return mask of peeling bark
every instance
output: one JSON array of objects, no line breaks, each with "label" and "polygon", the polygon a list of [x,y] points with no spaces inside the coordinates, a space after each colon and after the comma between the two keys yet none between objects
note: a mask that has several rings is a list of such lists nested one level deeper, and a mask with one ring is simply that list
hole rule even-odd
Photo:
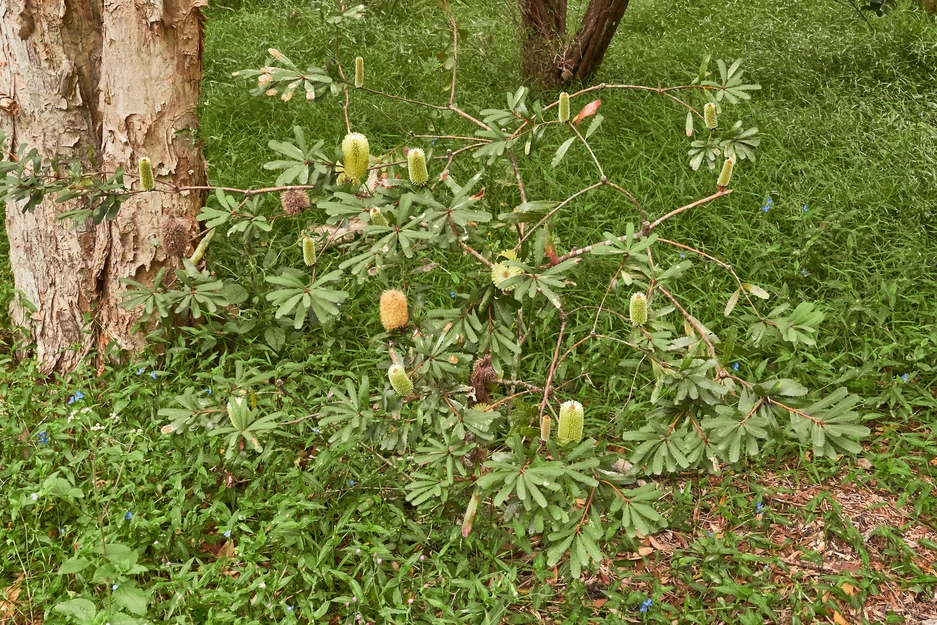
[{"label": "peeling bark", "polygon": [[[0,59],[0,108],[4,97],[12,99],[14,110],[0,109],[0,127],[12,137],[12,150],[21,143],[37,149],[44,159],[81,159],[90,170],[135,172],[138,157],[149,156],[159,177],[179,185],[203,184],[204,167],[199,146],[187,130],[196,128],[195,110],[199,94],[202,44],[199,8],[206,0],[0,0]],[[46,372],[72,370],[93,347],[102,348],[113,341],[123,349],[142,349],[142,335],[131,331],[140,313],[120,308],[123,277],[147,283],[161,267],[177,262],[156,246],[160,221],[175,217],[196,233],[201,194],[175,195],[152,193],[136,195],[124,204],[116,220],[95,226],[90,220],[72,231],[70,222],[55,221],[56,214],[79,207],[78,200],[58,205],[49,197],[32,212],[24,214],[18,206],[7,206],[6,221],[15,285],[38,311],[32,314],[21,300],[13,303],[13,320],[28,328],[35,339],[37,356]],[[24,29],[23,23],[32,21],[33,29]]]},{"label": "peeling bark", "polygon": [[554,87],[570,80],[587,78],[599,67],[630,0],[590,0],[580,28],[571,38],[567,33],[567,0],[519,0],[523,35],[523,66],[525,77],[545,87]]}]

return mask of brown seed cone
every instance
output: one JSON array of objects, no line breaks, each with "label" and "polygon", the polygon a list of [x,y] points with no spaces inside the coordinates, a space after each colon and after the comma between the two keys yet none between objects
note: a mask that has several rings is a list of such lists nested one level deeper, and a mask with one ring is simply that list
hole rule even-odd
[{"label": "brown seed cone", "polygon": [[387,290],[382,293],[380,300],[380,319],[382,324],[387,331],[398,329],[404,327],[408,321],[408,309],[406,295],[402,292],[398,290]]},{"label": "brown seed cone", "polygon": [[298,215],[309,208],[311,205],[310,198],[305,190],[293,189],[281,192],[281,204],[285,213],[292,216]]},{"label": "brown seed cone", "polygon": [[468,384],[473,387],[475,392],[475,403],[488,403],[490,399],[488,388],[489,384],[497,378],[497,373],[491,364],[491,360],[490,356],[486,356],[480,360],[477,360],[475,364]]},{"label": "brown seed cone", "polygon": [[166,219],[160,224],[159,231],[161,245],[169,257],[175,257],[182,256],[186,251],[190,238],[189,232],[185,226],[180,220],[171,217]]}]

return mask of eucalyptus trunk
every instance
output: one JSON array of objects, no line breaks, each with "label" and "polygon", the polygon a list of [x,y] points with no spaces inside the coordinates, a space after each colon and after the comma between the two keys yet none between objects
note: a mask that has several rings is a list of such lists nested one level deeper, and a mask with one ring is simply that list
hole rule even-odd
[{"label": "eucalyptus trunk", "polygon": [[[79,159],[88,171],[111,173],[121,168],[133,175],[139,157],[149,156],[158,178],[182,186],[204,185],[204,162],[194,134],[201,75],[202,39],[200,8],[207,0],[0,0],[0,129],[7,133],[9,151],[14,154],[21,143],[37,149],[44,161]],[[73,370],[93,347],[102,352],[112,342],[126,351],[143,348],[143,334],[134,330],[140,311],[121,308],[122,277],[149,283],[160,268],[178,263],[159,246],[159,226],[170,218],[180,221],[192,235],[197,232],[196,216],[202,204],[202,194],[147,193],[131,196],[113,221],[78,223],[55,219],[61,213],[81,207],[81,199],[58,204],[50,196],[29,213],[17,205],[6,205],[6,227],[15,286],[21,293],[11,309],[13,320],[28,329],[35,343],[36,354],[46,372]],[[128,185],[137,178],[129,174],[125,180]]]},{"label": "eucalyptus trunk", "polygon": [[553,87],[575,79],[584,79],[591,75],[600,65],[630,0],[590,0],[579,29],[571,36],[567,31],[567,0],[519,0],[523,38],[523,68],[525,77],[541,86]]}]

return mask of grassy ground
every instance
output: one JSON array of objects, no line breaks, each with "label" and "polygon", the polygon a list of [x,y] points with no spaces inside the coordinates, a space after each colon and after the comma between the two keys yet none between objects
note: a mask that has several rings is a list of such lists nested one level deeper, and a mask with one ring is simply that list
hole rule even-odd
[{"label": "grassy ground", "polygon": [[[568,583],[546,566],[535,541],[493,530],[462,541],[454,524],[422,524],[383,493],[393,487],[349,457],[346,475],[360,486],[327,485],[336,505],[311,501],[321,476],[302,469],[313,437],[280,443],[296,455],[253,481],[231,476],[206,449],[196,455],[159,439],[156,406],[189,386],[210,388],[226,357],[201,357],[178,344],[165,360],[151,356],[144,373],[161,368],[156,379],[117,367],[95,382],[87,370],[49,391],[25,365],[2,379],[0,481],[14,511],[0,529],[8,556],[0,567],[0,624],[8,615],[36,619],[76,588],[57,572],[94,528],[108,526],[108,540],[131,546],[149,578],[150,618],[171,622],[317,622],[322,598],[363,593],[365,621],[382,611],[386,622],[577,623],[920,622],[937,616],[937,520],[932,495],[937,453],[932,431],[937,413],[937,332],[933,303],[937,296],[937,26],[906,6],[875,23],[876,32],[838,3],[752,0],[635,0],[595,80],[664,85],[687,83],[704,55],[743,61],[748,75],[764,88],[739,114],[762,130],[757,161],[738,166],[733,195],[667,222],[660,236],[684,240],[731,263],[745,280],[762,285],[782,299],[815,301],[828,312],[817,346],[771,365],[818,388],[842,384],[869,399],[867,453],[859,461],[813,462],[805,451],[784,449],[747,470],[664,480],[670,529],[645,539],[610,538],[612,557],[580,582]],[[345,133],[340,103],[333,98],[318,105],[250,97],[231,71],[265,64],[267,47],[278,48],[302,65],[333,55],[331,29],[322,22],[332,3],[285,0],[217,0],[207,12],[204,92],[200,114],[211,182],[247,187],[270,181],[268,138],[288,139],[297,123],[311,136],[334,140]],[[682,112],[664,99],[649,95],[602,93],[605,125],[593,140],[612,180],[626,181],[654,217],[710,192],[713,175],[688,171]],[[451,35],[444,15],[430,1],[372,1],[370,17],[352,26],[340,54],[344,63],[362,53],[374,88],[427,101],[444,100],[449,77],[441,65]],[[520,84],[516,19],[507,2],[454,2],[460,30],[459,104],[473,112],[497,103]],[[355,127],[385,150],[404,141],[400,128],[441,128],[448,124],[405,106],[363,97],[351,108]],[[621,205],[596,199],[583,204],[559,236],[563,247],[594,241],[630,217]],[[699,267],[681,294],[700,318],[717,319],[734,287],[722,272]],[[549,167],[548,160],[532,162],[526,188],[531,198],[565,197],[580,187],[584,169]],[[322,342],[295,346],[317,376],[374,360],[369,352],[342,354],[340,335],[329,356]],[[58,474],[85,491],[68,504],[92,517],[23,508],[33,490],[52,488]],[[246,341],[231,348],[260,368],[284,370],[269,354]],[[219,275],[239,275],[239,252],[231,246],[214,260]],[[344,578],[313,576],[328,552],[363,590]],[[95,387],[99,404],[86,413],[66,400],[77,389]],[[510,188],[491,185],[486,198],[491,206],[517,204]],[[34,432],[78,419],[84,429],[63,425],[51,445],[37,444]],[[352,623],[355,605],[329,614],[333,623]],[[761,362],[739,351],[741,370],[754,370]],[[730,319],[713,327],[724,334],[743,330]],[[90,580],[86,588],[108,597],[105,585]],[[417,562],[415,544],[428,558]]]}]

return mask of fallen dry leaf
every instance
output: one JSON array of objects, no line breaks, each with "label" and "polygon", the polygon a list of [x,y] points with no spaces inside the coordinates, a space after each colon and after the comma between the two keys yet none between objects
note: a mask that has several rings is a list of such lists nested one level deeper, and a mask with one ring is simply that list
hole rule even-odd
[{"label": "fallen dry leaf", "polygon": [[573,121],[574,125],[578,125],[584,118],[594,115],[598,109],[601,104],[601,100],[595,100],[583,107],[583,108]]}]

